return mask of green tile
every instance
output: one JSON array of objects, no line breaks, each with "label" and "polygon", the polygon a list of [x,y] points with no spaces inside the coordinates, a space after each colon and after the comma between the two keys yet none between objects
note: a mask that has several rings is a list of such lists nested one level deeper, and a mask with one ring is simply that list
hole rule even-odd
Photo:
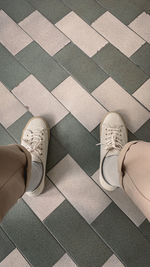
[{"label": "green tile", "polygon": [[73,77],[84,87],[87,91],[91,92],[95,89],[102,83],[105,81],[108,76],[104,71],[97,66],[94,61],[85,54],[76,46],[72,43],[71,43],[66,46],[53,57],[60,63],[60,64],[64,66],[67,71],[70,72]]},{"label": "green tile", "polygon": [[141,0],[143,1],[139,0],[132,0],[132,3],[136,6],[138,6],[141,10],[141,14],[144,10],[145,11],[150,14],[150,1],[148,0]]},{"label": "green tile", "polygon": [[29,112],[27,112],[17,120],[9,127],[7,129],[8,131],[13,137],[17,142],[18,143],[20,143],[22,132],[22,131],[27,123],[30,118],[31,120],[32,114]]},{"label": "green tile", "polygon": [[150,223],[147,219],[139,226],[141,227],[139,227],[143,234],[148,240],[150,243]]},{"label": "green tile", "polygon": [[69,114],[51,130],[52,135],[53,135],[66,150],[71,156],[83,169],[89,176],[91,175],[98,169],[99,165],[99,148],[100,147],[96,146],[97,140],[80,124],[78,120],[77,120],[70,114]]},{"label": "green tile", "polygon": [[67,14],[71,11],[68,7],[64,5],[63,1],[59,0],[27,0],[32,6],[42,14],[49,20],[54,24],[64,17]]},{"label": "green tile", "polygon": [[146,267],[150,266],[150,243],[145,239],[143,235],[139,230],[129,219],[114,203],[111,203],[96,219],[92,224],[92,225],[99,234],[108,244],[113,250],[118,258],[120,258],[125,265],[129,267]]},{"label": "green tile", "polygon": [[29,15],[34,11],[34,8],[24,0],[0,0],[0,8],[2,8],[17,24]]},{"label": "green tile", "polygon": [[3,145],[13,144],[14,142],[13,138],[11,137],[4,127],[0,124],[0,143],[1,147]]},{"label": "green tile", "polygon": [[131,60],[137,65],[146,73],[149,75],[150,75],[150,45],[147,43],[146,43],[141,47],[131,56]]},{"label": "green tile", "polygon": [[139,139],[145,141],[150,142],[150,119],[148,120],[146,120],[148,121],[144,123],[135,133],[135,134],[138,138]]},{"label": "green tile", "polygon": [[131,94],[135,92],[148,78],[148,76],[137,66],[132,62],[124,55],[112,45],[109,43],[103,48],[95,55],[93,57],[94,61],[103,69],[119,84],[128,92]]},{"label": "green tile", "polygon": [[15,249],[15,247],[8,237],[2,229],[0,226],[0,262],[6,257],[10,254],[9,253]]},{"label": "green tile", "polygon": [[96,20],[99,17],[106,11],[106,9],[98,4],[95,0],[83,0],[85,1],[79,0],[63,0],[64,3],[68,6],[84,20],[89,24],[90,24]]},{"label": "green tile", "polygon": [[112,254],[112,252],[96,234],[87,223],[80,215],[71,205],[66,199],[55,211],[48,216],[44,222],[48,228],[52,233],[55,237],[62,245],[72,257],[79,267],[80,266],[91,267],[91,266],[98,267],[102,265]]},{"label": "green tile", "polygon": [[1,43],[0,45],[0,79],[5,85],[10,90],[14,88],[16,86],[26,78],[27,78],[29,74],[27,71],[16,59]]},{"label": "green tile", "polygon": [[1,225],[5,232],[9,235],[11,239],[24,257],[28,260],[32,266],[44,267],[51,266],[55,263],[64,255],[64,251],[58,243],[53,237],[43,224],[30,209],[23,200],[20,200],[8,213],[4,218]]},{"label": "green tile", "polygon": [[52,134],[50,137],[50,139],[48,152],[47,161],[47,171],[48,171],[53,167],[61,160],[67,155],[67,151],[62,146],[55,138]]},{"label": "green tile", "polygon": [[137,17],[141,12],[141,8],[136,5],[134,5],[133,1],[129,0],[97,0],[98,4],[99,3],[109,11],[116,17],[125,24],[127,25]]},{"label": "green tile", "polygon": [[53,58],[36,43],[32,42],[20,52],[16,55],[16,56],[20,63],[24,65],[37,79],[41,81],[46,88],[50,91],[52,90],[65,79],[70,75],[61,67],[55,62]]}]

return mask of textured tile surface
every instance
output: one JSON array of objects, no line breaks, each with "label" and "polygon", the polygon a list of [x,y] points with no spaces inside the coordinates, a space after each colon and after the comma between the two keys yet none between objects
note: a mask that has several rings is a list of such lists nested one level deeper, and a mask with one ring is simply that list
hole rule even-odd
[{"label": "textured tile surface", "polygon": [[137,89],[133,95],[137,100],[143,104],[146,108],[150,110],[150,79],[148,80],[138,89]]},{"label": "textured tile surface", "polygon": [[150,26],[150,15],[145,13],[144,11],[143,13],[138,16],[134,21],[129,24],[129,27],[133,30],[145,40],[150,43],[150,30],[149,32]]},{"label": "textured tile surface", "polygon": [[104,263],[103,267],[123,267],[124,266],[114,254]]},{"label": "textured tile surface", "polygon": [[71,12],[67,15],[61,20],[56,24],[57,28],[58,28],[70,39],[82,50],[90,57],[91,57],[98,51],[107,44],[107,41],[102,37],[93,29],[86,23],[77,15],[73,12]]},{"label": "textured tile surface", "polygon": [[10,240],[6,234],[2,229],[0,226],[0,265],[1,267],[1,263],[5,257],[7,257],[11,251],[13,251],[15,247],[13,243]]},{"label": "textured tile surface", "polygon": [[77,266],[66,253],[54,266],[55,267],[76,267]]},{"label": "textured tile surface", "polygon": [[28,267],[30,266],[24,258],[16,248],[15,250],[14,250],[0,263],[0,267],[20,267],[20,266],[24,267]]},{"label": "textured tile surface", "polygon": [[[24,30],[38,43],[51,55],[53,55],[59,51],[61,49],[68,43],[70,42],[68,38],[64,35],[51,23],[43,16],[37,11],[34,11],[34,12],[22,21],[19,23],[20,27]],[[39,32],[40,30],[40,34],[39,36]]]},{"label": "textured tile surface", "polygon": [[147,59],[149,59],[150,51],[150,44],[146,43],[144,45],[131,56],[131,60],[136,64],[142,69],[143,69],[143,71],[149,75],[150,75],[150,60]]},{"label": "textured tile surface", "polygon": [[[144,40],[142,39],[127,27],[122,23],[115,17],[110,13],[109,12],[105,12],[103,15],[92,24],[92,27],[95,29],[111,43],[115,46],[123,53],[128,57],[132,55],[138,48],[144,44]],[[110,26],[111,24],[111,28]]]}]

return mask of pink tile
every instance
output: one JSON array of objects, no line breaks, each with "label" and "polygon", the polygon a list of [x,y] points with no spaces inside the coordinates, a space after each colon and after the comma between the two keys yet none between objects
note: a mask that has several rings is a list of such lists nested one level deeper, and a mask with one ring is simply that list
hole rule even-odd
[{"label": "pink tile", "polygon": [[[121,188],[117,188],[116,190],[112,191],[107,191],[103,189],[104,192],[111,198],[113,202],[115,202],[118,207],[131,219],[136,226],[139,226],[145,219],[144,215],[141,212],[129,198],[126,194]],[[92,177],[95,182],[101,187],[99,180],[99,169]]]},{"label": "pink tile", "polygon": [[107,41],[101,36],[85,22],[76,14],[73,11],[68,14],[62,19],[58,22],[56,24],[57,28],[58,28],[69,38],[82,50],[90,57],[92,57],[98,51],[107,44]]},{"label": "pink tile", "polygon": [[119,85],[111,78],[108,78],[107,80],[92,92],[92,94],[104,107],[110,111],[116,111],[120,113],[123,117],[125,121],[128,128],[133,132],[137,131],[140,127],[144,123],[150,118],[150,115],[148,111],[141,105],[130,95]]},{"label": "pink tile", "polygon": [[46,184],[44,192],[37,198],[32,198],[30,197],[26,194],[24,194],[23,198],[33,211],[40,219],[41,220],[43,220],[50,214],[64,201],[64,197],[62,195],[57,189],[49,180],[47,177],[46,182]]},{"label": "pink tile", "polygon": [[143,13],[138,16],[134,21],[129,24],[129,27],[142,37],[143,39],[150,43],[150,15],[145,13],[144,11]]},{"label": "pink tile", "polygon": [[103,267],[123,267],[124,266],[117,257],[113,254],[105,263],[105,264],[101,266]]},{"label": "pink tile", "polygon": [[72,77],[69,77],[65,80],[51,92],[75,117],[90,131],[91,131],[96,127],[106,114],[107,112],[93,97],[76,82]]},{"label": "pink tile", "polygon": [[119,20],[117,18],[107,11],[94,22],[92,23],[92,27],[95,29],[111,43],[115,46],[123,53],[127,56],[129,57],[145,43],[146,42],[135,33],[131,30]]},{"label": "pink tile", "polygon": [[32,42],[32,40],[17,24],[2,10],[0,10],[0,42],[14,55],[15,55],[30,43]]},{"label": "pink tile", "polygon": [[146,108],[150,110],[150,79],[149,79],[138,89],[137,89],[133,95],[137,100],[143,104]]},{"label": "pink tile", "polygon": [[0,119],[0,123],[6,128],[10,126],[12,124],[26,112],[27,110],[11,92],[0,82]]},{"label": "pink tile", "polygon": [[65,46],[67,44],[71,41],[62,33],[49,21],[41,14],[37,11],[35,11],[27,17],[22,21],[19,23],[20,27],[24,30],[44,49],[52,56]]},{"label": "pink tile", "polygon": [[55,98],[36,78],[32,75],[28,76],[25,80],[12,90],[12,92],[24,105],[28,107],[30,112],[35,116],[41,116],[47,120],[50,126],[50,128],[52,127],[65,117],[68,113],[68,112]]},{"label": "pink tile", "polygon": [[18,250],[19,249],[17,249],[13,250],[0,264],[0,267],[28,267],[30,266],[25,259],[20,253]]},{"label": "pink tile", "polygon": [[77,266],[67,254],[64,254],[64,256],[60,258],[60,260],[54,265],[52,266],[55,267],[77,267]]},{"label": "pink tile", "polygon": [[53,182],[57,187],[69,201],[87,221],[89,223],[95,220],[98,215],[110,204],[110,200],[104,193],[92,180],[79,166],[68,154],[63,160],[62,160],[52,169],[47,174]]}]

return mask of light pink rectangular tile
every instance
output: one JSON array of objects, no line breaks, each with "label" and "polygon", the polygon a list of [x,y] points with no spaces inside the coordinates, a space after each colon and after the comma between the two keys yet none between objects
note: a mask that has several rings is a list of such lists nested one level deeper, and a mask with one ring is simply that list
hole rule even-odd
[{"label": "light pink rectangular tile", "polygon": [[113,254],[105,263],[105,264],[101,266],[103,267],[123,267],[124,266],[117,257]]},{"label": "light pink rectangular tile", "polygon": [[[139,226],[145,219],[144,215],[141,212],[129,198],[126,194],[121,188],[117,188],[116,190],[112,191],[107,191],[103,189],[103,190],[116,204],[135,224],[137,226]],[[101,187],[99,180],[99,169],[92,177],[95,182]]]},{"label": "light pink rectangular tile", "polygon": [[106,114],[107,112],[93,97],[76,82],[72,77],[69,77],[65,80],[59,85],[51,92],[70,112],[90,131],[91,131],[96,127]]},{"label": "light pink rectangular tile", "polygon": [[0,42],[14,55],[15,55],[30,43],[32,42],[32,40],[17,24],[2,10],[0,10]]},{"label": "light pink rectangular tile", "polygon": [[19,249],[15,249],[0,263],[0,267],[28,267],[30,266],[25,259],[18,250]]},{"label": "light pink rectangular tile", "polygon": [[110,200],[103,192],[92,180],[79,166],[68,154],[64,159],[59,162],[55,167],[48,172],[48,175],[57,187],[78,211],[87,221],[89,224],[110,204]]},{"label": "light pink rectangular tile", "polygon": [[150,115],[148,111],[141,105],[130,95],[119,85],[111,78],[108,78],[107,80],[92,92],[92,94],[104,107],[110,111],[116,111],[120,113],[123,117],[125,121],[127,126],[130,130],[132,132],[134,132],[138,130],[143,123],[147,121],[150,117]]},{"label": "light pink rectangular tile", "polygon": [[49,180],[47,177],[46,181],[46,185],[43,193],[37,198],[32,198],[30,197],[26,194],[24,194],[23,198],[33,211],[40,219],[41,220],[43,220],[50,214],[64,201],[64,197],[62,195],[57,189]]},{"label": "light pink rectangular tile", "polygon": [[0,82],[0,123],[6,128],[10,126],[12,124],[26,112],[27,112],[27,110],[11,92]]},{"label": "light pink rectangular tile", "polygon": [[123,53],[127,56],[129,57],[144,44],[145,41],[141,38],[135,33],[131,30],[119,20],[117,18],[107,11],[94,22],[92,23],[92,27],[95,29],[111,43],[115,46]]},{"label": "light pink rectangular tile", "polygon": [[65,46],[67,44],[71,41],[62,33],[49,21],[41,14],[37,11],[35,11],[27,17],[22,21],[19,23],[20,27],[26,31],[36,42],[52,56]]},{"label": "light pink rectangular tile", "polygon": [[129,27],[142,37],[143,39],[150,43],[150,15],[145,13],[144,11],[142,14],[141,14],[133,21],[129,24]]},{"label": "light pink rectangular tile", "polygon": [[133,95],[136,99],[142,103],[146,108],[150,110],[150,79],[149,79],[138,89],[137,89]]},{"label": "light pink rectangular tile", "polygon": [[25,79],[25,80],[12,90],[12,92],[24,105],[28,107],[30,112],[35,116],[41,116],[47,120],[50,126],[50,128],[54,126],[56,124],[68,114],[68,112],[55,98],[35,77],[31,75],[30,76]]},{"label": "light pink rectangular tile", "polygon": [[107,44],[107,41],[101,36],[85,22],[76,14],[72,11],[64,17],[58,22],[56,24],[57,28],[58,28],[69,38],[82,50],[90,57],[92,57],[98,51]]},{"label": "light pink rectangular tile", "polygon": [[77,266],[67,254],[64,254],[64,256],[60,258],[60,260],[54,265],[52,266],[55,267],[77,267]]}]

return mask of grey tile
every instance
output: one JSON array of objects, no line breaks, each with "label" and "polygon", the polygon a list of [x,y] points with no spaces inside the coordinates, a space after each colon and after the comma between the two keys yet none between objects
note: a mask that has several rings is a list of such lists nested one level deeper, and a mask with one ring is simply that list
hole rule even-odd
[{"label": "grey tile", "polygon": [[128,218],[114,203],[111,203],[104,211],[92,224],[93,226],[100,235],[108,244],[113,250],[118,258],[120,258],[125,265],[129,267],[146,267],[150,266],[150,243],[147,241],[139,230]]},{"label": "grey tile", "polygon": [[67,155],[67,152],[63,146],[57,141],[53,135],[51,135],[50,138],[48,153],[47,160],[47,171],[48,171],[53,167],[61,160]]},{"label": "grey tile", "polygon": [[16,248],[15,247],[14,244],[13,244],[5,233],[0,226],[0,262],[6,257],[7,257],[12,250]]},{"label": "grey tile", "polygon": [[69,114],[51,130],[51,132],[59,142],[66,150],[71,156],[83,169],[88,175],[91,175],[98,169],[99,165],[99,147],[96,146],[97,141],[96,140],[71,114]]},{"label": "grey tile", "polygon": [[61,67],[55,62],[53,58],[36,43],[34,42],[33,42],[30,44],[20,52],[16,55],[16,56],[20,63],[24,65],[38,80],[40,80],[43,85],[50,91],[53,89],[60,83],[70,75]]},{"label": "grey tile", "polygon": [[1,44],[0,45],[0,79],[6,86],[10,90],[14,88],[16,86],[27,77],[28,77],[29,74],[25,68],[16,60],[14,56],[12,56],[10,52]]},{"label": "grey tile", "polygon": [[60,63],[60,64],[64,66],[67,71],[71,73],[71,74],[87,91],[91,92],[99,86],[108,76],[105,72],[98,67],[93,60],[86,55],[76,46],[72,43],[71,43],[66,46],[53,57]]},{"label": "grey tile", "polygon": [[103,48],[95,55],[93,57],[94,61],[106,72],[119,84],[128,92],[131,94],[135,92],[148,78],[148,76],[137,66],[132,62],[124,55],[112,45],[109,43]]},{"label": "grey tile", "polygon": [[98,4],[99,3],[108,10],[116,17],[125,24],[127,25],[137,17],[141,12],[141,8],[133,3],[133,1],[127,0],[97,0]]},{"label": "grey tile", "polygon": [[97,267],[101,266],[112,254],[112,252],[96,234],[86,222],[80,215],[71,205],[66,199],[52,214],[48,216],[44,222],[55,237],[63,246],[72,257],[75,262],[76,262],[78,266],[83,266],[88,267],[92,266]]},{"label": "grey tile", "polygon": [[64,5],[64,3],[60,0],[27,0],[32,6],[42,14],[49,20],[54,24],[64,17],[67,14],[71,11],[68,7]]},{"label": "grey tile", "polygon": [[64,3],[68,6],[84,20],[89,24],[90,24],[96,20],[99,17],[106,11],[106,9],[98,4],[95,0],[83,0],[85,1],[79,0],[75,0],[77,1],[71,0],[63,0]]},{"label": "grey tile", "polygon": [[137,65],[146,73],[149,75],[150,75],[150,45],[147,43],[146,43],[141,47],[131,56],[131,60]]},{"label": "grey tile", "polygon": [[9,127],[7,129],[8,131],[13,137],[17,142],[18,143],[20,143],[22,132],[29,119],[31,119],[32,115],[30,112],[27,112],[17,120]]},{"label": "grey tile", "polygon": [[0,145],[3,146],[1,145],[6,145],[15,143],[15,141],[13,139],[2,125],[0,123]]},{"label": "grey tile", "polygon": [[150,1],[148,0],[141,0],[143,1],[139,0],[132,0],[132,3],[140,8],[142,14],[143,11],[145,11],[150,14]]},{"label": "grey tile", "polygon": [[148,240],[150,243],[150,223],[147,219],[139,226],[141,227],[139,227],[143,234]]},{"label": "grey tile", "polygon": [[0,0],[0,8],[1,8],[17,23],[18,23],[24,19],[26,17],[31,14],[34,10],[34,8],[24,0]]},{"label": "grey tile", "polygon": [[28,261],[33,266],[44,267],[51,266],[55,263],[64,255],[64,251],[58,243],[44,226],[42,223],[24,202],[23,200],[20,200],[8,213],[4,218],[2,223],[2,227],[9,236],[21,253]]},{"label": "grey tile", "polygon": [[141,126],[138,130],[138,131],[135,132],[135,134],[138,138],[139,139],[145,141],[150,142],[150,118],[148,121]]}]

